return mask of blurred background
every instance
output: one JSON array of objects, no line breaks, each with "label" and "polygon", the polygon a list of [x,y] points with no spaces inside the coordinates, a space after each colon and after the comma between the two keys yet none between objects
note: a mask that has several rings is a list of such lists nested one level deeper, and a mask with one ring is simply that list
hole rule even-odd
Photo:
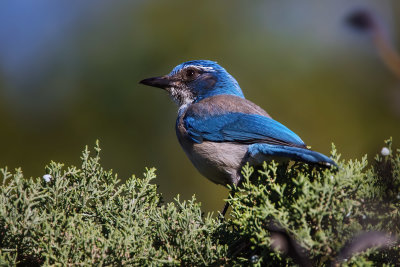
[{"label": "blurred background", "polygon": [[7,0],[0,3],[0,167],[22,168],[26,177],[35,177],[44,175],[44,168],[51,160],[79,166],[81,152],[86,144],[93,148],[96,139],[100,139],[103,165],[116,171],[121,179],[126,179],[133,173],[140,176],[146,167],[157,167],[158,176],[155,182],[167,202],[179,193],[182,199],[189,199],[194,193],[202,203],[204,212],[221,210],[228,191],[200,176],[180,148],[173,129],[178,109],[163,91],[137,84],[140,79],[166,74],[179,63],[194,59],[208,59],[217,61],[237,79],[247,97],[268,111],[272,117],[288,126],[315,150],[328,154],[333,141],[344,159],[358,158],[367,153],[370,160],[381,148],[385,139],[393,135],[395,146],[400,147],[400,80],[382,61],[378,54],[370,33],[353,29],[346,22],[346,17],[359,8],[367,8],[376,18],[389,40],[399,49],[400,2],[395,0],[367,1],[238,1],[119,1],[96,0],[77,1],[25,0],[17,1]]}]

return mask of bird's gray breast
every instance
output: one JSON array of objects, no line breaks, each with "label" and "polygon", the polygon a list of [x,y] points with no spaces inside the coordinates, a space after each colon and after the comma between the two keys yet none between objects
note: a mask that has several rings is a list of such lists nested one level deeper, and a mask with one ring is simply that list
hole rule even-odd
[{"label": "bird's gray breast", "polygon": [[224,185],[231,184],[235,184],[239,181],[240,170],[246,156],[248,145],[244,145],[230,142],[218,142],[204,141],[201,143],[194,142],[188,135],[184,126],[183,120],[184,114],[181,114],[176,123],[176,133],[179,141],[183,149],[193,164],[199,171],[204,176],[215,183]]}]

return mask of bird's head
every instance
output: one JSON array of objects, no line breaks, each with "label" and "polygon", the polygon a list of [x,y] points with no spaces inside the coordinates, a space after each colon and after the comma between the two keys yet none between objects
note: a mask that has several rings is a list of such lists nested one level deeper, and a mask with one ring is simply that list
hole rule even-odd
[{"label": "bird's head", "polygon": [[145,79],[139,82],[145,85],[161,88],[166,90],[174,101],[179,106],[196,102],[211,96],[225,94],[244,97],[242,92],[236,80],[223,68],[215,62],[207,60],[195,60],[183,63],[177,66],[167,75]]}]

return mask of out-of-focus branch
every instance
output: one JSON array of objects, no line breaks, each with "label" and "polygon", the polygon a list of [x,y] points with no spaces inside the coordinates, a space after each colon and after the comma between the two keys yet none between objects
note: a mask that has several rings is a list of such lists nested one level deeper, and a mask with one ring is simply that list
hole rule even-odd
[{"label": "out-of-focus branch", "polygon": [[361,252],[365,251],[368,249],[373,248],[386,249],[391,247],[395,245],[397,241],[397,239],[387,233],[383,232],[375,231],[365,232],[360,234],[356,236],[350,241],[346,244],[343,247],[336,258],[336,263],[339,263],[345,260],[350,258],[354,255]]},{"label": "out-of-focus branch", "polygon": [[393,43],[389,37],[386,30],[381,23],[379,23],[377,18],[373,11],[365,9],[360,9],[353,12],[346,18],[346,22],[353,28],[359,31],[367,32],[371,34],[372,40],[375,47],[380,57],[383,62],[393,74],[400,78],[400,56]]}]

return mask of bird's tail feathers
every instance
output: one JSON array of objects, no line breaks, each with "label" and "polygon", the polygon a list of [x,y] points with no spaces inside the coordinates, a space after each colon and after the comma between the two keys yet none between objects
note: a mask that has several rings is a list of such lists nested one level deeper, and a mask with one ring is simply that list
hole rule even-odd
[{"label": "bird's tail feathers", "polygon": [[296,161],[300,161],[308,163],[317,164],[322,166],[329,167],[333,166],[337,167],[337,164],[330,158],[318,152],[304,148],[284,146],[282,145],[260,144],[254,144],[249,147],[249,156],[255,159],[263,155],[266,156],[275,157],[282,158],[280,157],[292,159]]}]

